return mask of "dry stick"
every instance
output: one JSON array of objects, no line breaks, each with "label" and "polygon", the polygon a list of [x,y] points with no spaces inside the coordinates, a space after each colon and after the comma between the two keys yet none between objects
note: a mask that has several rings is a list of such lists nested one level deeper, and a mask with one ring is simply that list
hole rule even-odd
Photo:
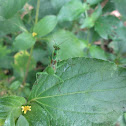
[{"label": "dry stick", "polygon": [[[108,0],[104,0],[104,1],[100,3],[100,4],[102,8],[103,9],[108,2]],[[98,7],[97,5],[95,9],[99,8]]]},{"label": "dry stick", "polygon": [[[24,79],[22,83],[23,88],[25,85],[28,74],[31,61],[32,54],[34,47],[34,45],[31,47],[30,54],[28,61],[26,70]],[[37,24],[38,20],[39,12],[40,4],[40,0],[38,0],[37,3],[37,8],[36,13],[35,24]]]},{"label": "dry stick", "polygon": [[109,0],[104,0],[101,4],[102,8],[104,8],[108,1]]}]

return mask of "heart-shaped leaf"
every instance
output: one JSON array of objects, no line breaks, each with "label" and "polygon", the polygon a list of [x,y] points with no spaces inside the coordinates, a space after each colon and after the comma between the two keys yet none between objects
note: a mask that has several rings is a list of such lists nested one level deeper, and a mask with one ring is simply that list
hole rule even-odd
[{"label": "heart-shaped leaf", "polygon": [[[100,125],[105,126],[112,126],[120,116],[123,112],[126,107],[126,80],[126,69],[117,67],[116,65],[107,61],[99,60],[95,59],[81,58],[70,59],[59,63],[59,67],[57,71],[56,75],[40,74],[37,80],[37,85],[34,85],[31,94],[29,98],[29,102],[33,103],[37,103],[43,107],[48,114],[47,116],[51,118],[50,122],[53,126],[57,125],[68,126],[74,125],[79,126],[89,126],[93,125],[98,126]],[[37,124],[34,123],[34,126],[37,126]]]}]

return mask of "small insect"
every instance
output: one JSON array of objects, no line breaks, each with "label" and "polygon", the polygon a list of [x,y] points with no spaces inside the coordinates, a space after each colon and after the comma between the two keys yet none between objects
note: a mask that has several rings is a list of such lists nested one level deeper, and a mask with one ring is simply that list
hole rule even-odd
[{"label": "small insect", "polygon": [[[61,49],[60,45],[64,43],[66,41],[61,42],[61,40],[59,43],[57,39],[57,42],[54,38],[54,36],[52,36],[53,50],[52,57],[51,58],[50,65],[49,66],[53,68],[55,74],[57,66],[57,62],[59,61],[59,52]],[[58,43],[60,44],[57,44]]]},{"label": "small insect", "polygon": [[[52,54],[51,61],[51,62],[47,69],[48,69],[48,72],[52,74],[56,77],[62,82],[64,81],[60,78],[60,77],[55,74],[56,73],[57,65],[58,60],[59,61],[58,57],[58,53],[61,48],[59,46],[64,42],[60,43],[58,46],[56,43],[53,45],[53,49],[54,49]],[[58,88],[59,92],[61,93],[59,86]],[[53,38],[54,42],[55,42],[55,41]],[[52,71],[53,68],[53,73]]]},{"label": "small insect", "polygon": [[[61,42],[58,46],[58,43],[57,45],[55,41],[54,38],[52,43],[53,45],[53,50],[52,55],[50,59],[50,63],[49,63],[48,67],[45,67],[47,68],[43,71],[46,72],[49,74],[55,74],[56,72],[57,64],[58,60],[59,62],[58,53],[60,49],[59,45],[61,44],[62,44]],[[51,50],[51,49],[50,48],[50,50]]]},{"label": "small insect", "polygon": [[56,71],[57,66],[58,58],[57,60],[58,51],[60,50],[60,46],[59,48],[56,44],[53,46],[54,49],[51,60],[51,62],[50,66],[54,69],[54,74]]},{"label": "small insect", "polygon": [[61,48],[60,47],[60,46],[63,42],[58,45],[58,43],[57,45],[55,41],[53,42],[55,42],[53,46],[53,51],[49,66],[47,67],[46,68],[43,72],[38,72],[36,75],[36,80],[35,84],[39,84],[39,79],[41,79],[43,74],[50,74],[54,76],[59,80],[59,84],[57,86],[59,92],[61,93],[61,89],[60,91],[61,86],[60,88],[61,84],[65,81],[54,73],[56,73],[57,63],[59,61],[58,56],[58,54]]}]

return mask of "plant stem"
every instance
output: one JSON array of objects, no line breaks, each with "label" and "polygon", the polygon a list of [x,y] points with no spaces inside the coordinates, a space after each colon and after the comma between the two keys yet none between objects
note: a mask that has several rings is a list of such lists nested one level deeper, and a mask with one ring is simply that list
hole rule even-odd
[{"label": "plant stem", "polygon": [[40,0],[38,0],[37,3],[36,16],[35,20],[35,24],[37,24],[38,20],[39,12],[40,4]]},{"label": "plant stem", "polygon": [[22,85],[23,83],[23,88],[25,85],[25,84],[28,74],[31,61],[32,54],[34,46],[32,46],[30,51],[30,55],[28,60],[26,70],[24,79]]},{"label": "plant stem", "polygon": [[[24,88],[28,74],[31,61],[32,53],[33,53],[34,45],[31,47],[30,53],[29,60],[28,58],[27,66],[25,74],[22,85],[23,85]],[[38,20],[39,12],[40,4],[40,0],[38,0],[37,3],[36,16],[35,20],[35,24],[37,24]]]},{"label": "plant stem", "polygon": [[86,10],[85,13],[86,19],[88,16],[88,14]]}]

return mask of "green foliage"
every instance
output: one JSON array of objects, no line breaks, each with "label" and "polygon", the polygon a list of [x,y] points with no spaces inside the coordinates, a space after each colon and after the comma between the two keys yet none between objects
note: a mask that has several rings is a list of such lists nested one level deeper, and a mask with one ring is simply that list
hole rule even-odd
[{"label": "green foliage", "polygon": [[36,38],[33,38],[32,34],[27,32],[24,32],[22,33],[15,38],[14,44],[14,48],[20,50],[26,50],[30,48],[34,45],[36,40],[34,39]]},{"label": "green foliage", "polygon": [[87,5],[83,7],[83,5],[80,1],[76,0],[72,0],[74,1],[70,1],[69,3],[62,7],[58,15],[58,19],[61,23],[62,20],[62,22],[67,21],[71,21],[75,20],[86,10],[88,5]]},{"label": "green foliage", "polygon": [[113,41],[109,44],[110,47],[114,49],[114,53],[116,53],[120,55],[123,54],[121,55],[125,55],[126,51],[126,45],[125,41],[126,37],[126,28],[125,27],[121,27],[117,29],[116,32],[116,36]]},{"label": "green foliage", "polygon": [[9,50],[4,46],[0,45],[0,67],[3,68],[11,68],[11,65],[13,64],[11,64],[13,60],[11,56],[10,58],[8,55],[11,51]]},{"label": "green foliage", "polygon": [[[122,114],[122,109],[125,105],[125,85],[126,81],[125,76],[125,69],[119,68],[114,64],[104,61],[94,59],[76,58],[61,62],[62,66],[58,68],[56,73],[63,81],[53,75],[44,74],[40,74],[37,79],[37,85],[34,85],[31,93],[28,100],[32,103],[37,103],[43,107],[50,117],[52,122],[56,123],[52,125],[87,125],[103,123],[107,124],[112,125],[117,118]],[[29,112],[26,117],[30,114],[35,115]],[[37,125],[39,121],[37,122],[33,125]],[[38,108],[36,105],[36,109]]]},{"label": "green foliage", "polygon": [[[59,0],[61,1],[57,0],[45,0],[47,1],[43,0],[40,0],[40,4],[39,15],[39,19],[40,19],[47,15],[58,14],[59,11],[63,5],[64,5],[70,1],[72,0]],[[32,0],[28,2],[35,8],[34,12],[34,14],[37,7],[37,1]]]},{"label": "green foliage", "polygon": [[4,126],[15,126],[14,118],[12,113],[8,115],[6,120],[5,121]]},{"label": "green foliage", "polygon": [[6,119],[7,117],[7,120],[11,120],[18,117],[21,113],[21,105],[25,104],[26,102],[25,98],[17,96],[9,96],[7,97],[1,97],[0,100],[0,119]]},{"label": "green foliage", "polygon": [[87,4],[88,3],[91,5],[97,4],[98,3],[102,1],[103,0],[87,0]]},{"label": "green foliage", "polygon": [[47,16],[42,19],[36,24],[35,25],[33,29],[33,32],[37,33],[37,34],[39,37],[44,36],[51,32],[55,27],[57,23],[57,17],[55,16],[49,15],[51,16]]},{"label": "green foliage", "polygon": [[7,34],[16,32],[21,31],[25,31],[25,27],[22,22],[19,16],[17,16],[19,15],[15,16],[9,19],[2,21],[0,21],[0,36],[3,36]]},{"label": "green foliage", "polygon": [[12,1],[8,0],[3,0],[5,1],[1,0],[0,1],[0,18],[6,18],[6,19],[10,18],[16,14],[21,8],[22,10],[22,8],[24,5],[28,0],[17,0],[19,1],[15,0],[10,0]]},{"label": "green foliage", "polygon": [[[17,54],[15,54],[14,58],[14,62],[13,66],[15,69],[15,71],[19,72],[17,73],[21,75],[20,76],[22,79],[25,75],[27,67],[27,63],[29,59],[30,54],[26,51],[22,51],[18,52]],[[33,58],[31,58],[31,62],[29,67],[29,71],[33,69],[35,66],[35,62]]]},{"label": "green foliage", "polygon": [[1,45],[0,46],[0,58],[7,55],[10,51],[11,50],[7,50],[7,48]]},{"label": "green foliage", "polygon": [[102,38],[107,39],[109,38],[107,37],[114,35],[114,31],[117,27],[119,22],[119,19],[113,16],[104,16],[106,17],[101,17],[97,20],[95,25],[95,29],[99,34]]},{"label": "green foliage", "polygon": [[17,90],[21,84],[20,81],[15,81],[11,84],[10,89],[13,90]]},{"label": "green foliage", "polygon": [[97,46],[91,46],[90,48],[89,46],[90,55],[91,57],[99,59],[107,60],[107,53],[102,50],[102,49]]},{"label": "green foliage", "polygon": [[22,115],[21,114],[16,124],[16,126],[29,126],[29,124],[25,117]]},{"label": "green foliage", "polygon": [[125,8],[126,1],[124,0],[114,0],[116,8],[117,8],[122,15],[126,18],[126,6]]},{"label": "green foliage", "polygon": [[0,126],[81,126],[126,126],[126,85],[126,29],[126,15],[125,0],[113,0],[109,1],[105,0],[0,0]]},{"label": "green foliage", "polygon": [[102,13],[102,9],[100,5],[99,5],[97,9],[94,11],[90,17],[86,17],[83,24],[82,24],[81,28],[90,28],[94,26],[95,22],[101,14]]},{"label": "green foliage", "polygon": [[48,52],[47,50],[44,50],[40,48],[37,48],[33,50],[33,58],[34,58],[36,62],[40,62],[46,65],[49,63]]},{"label": "green foliage", "polygon": [[77,57],[85,55],[83,54],[84,44],[71,33],[67,31],[63,30],[59,30],[61,31],[57,31],[56,33],[49,37],[49,44],[51,49],[53,49],[53,45],[57,45],[60,49],[58,52],[57,57],[58,60],[62,60],[67,59],[73,57]]},{"label": "green foliage", "polygon": [[[39,125],[48,126],[50,125],[50,121],[48,115],[47,117],[47,112],[41,107],[42,106],[36,103],[32,103],[34,104],[31,104],[32,108],[32,111],[26,114],[25,116],[28,121],[30,125],[31,126],[35,126]],[[39,113],[41,114],[38,114]]]}]

